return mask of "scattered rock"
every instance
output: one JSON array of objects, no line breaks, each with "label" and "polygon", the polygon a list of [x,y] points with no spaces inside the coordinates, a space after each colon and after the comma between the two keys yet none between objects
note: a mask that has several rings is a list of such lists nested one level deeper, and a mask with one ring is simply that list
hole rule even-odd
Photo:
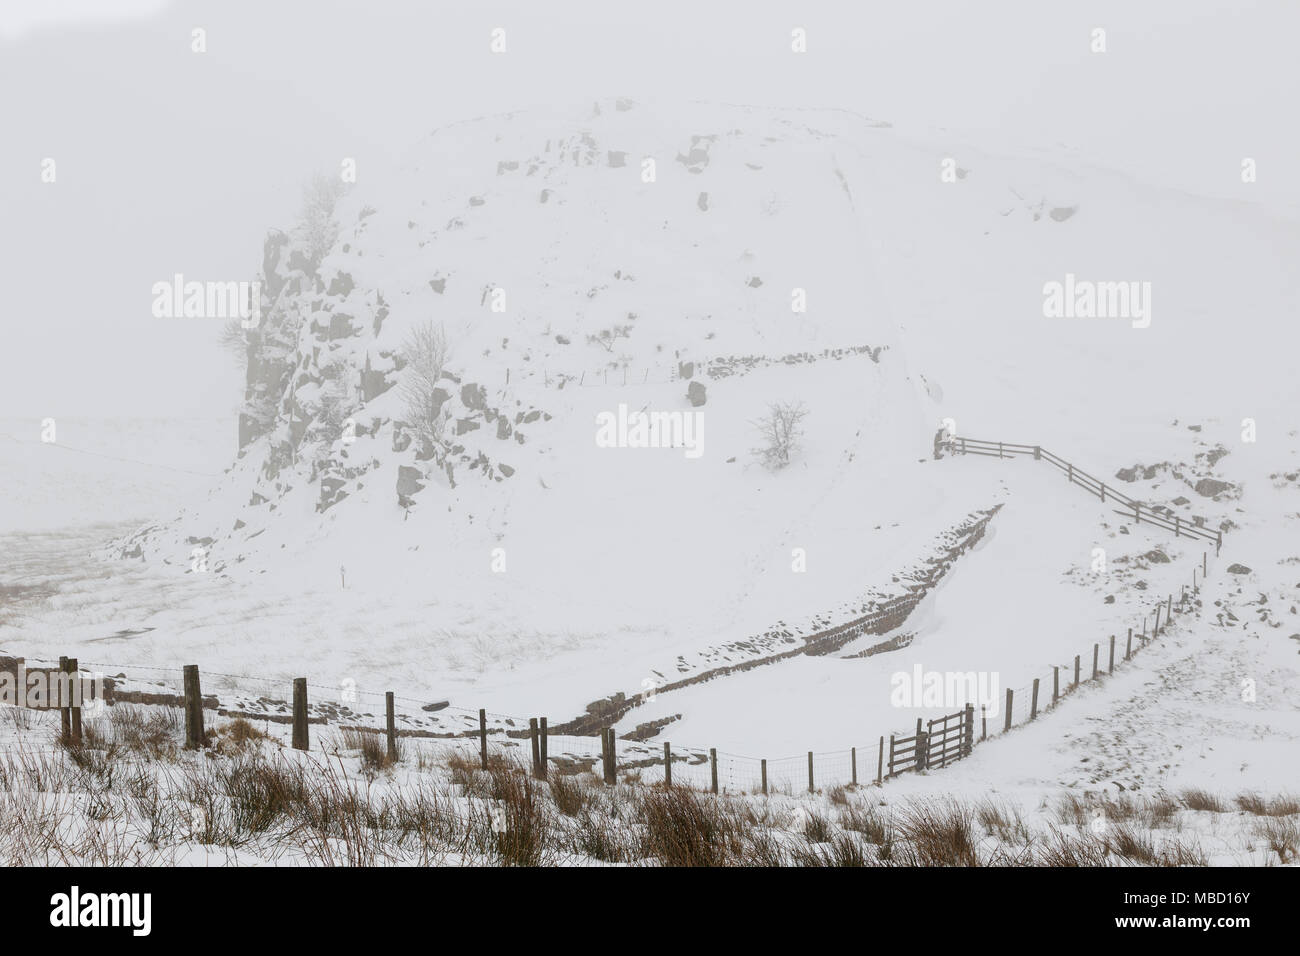
[{"label": "scattered rock", "polygon": [[687,393],[687,397],[693,407],[699,407],[705,405],[707,398],[707,394],[706,387],[698,381],[691,381],[688,387]]},{"label": "scattered rock", "polygon": [[1214,497],[1224,492],[1233,489],[1231,483],[1217,479],[1207,478],[1203,478],[1198,481],[1194,487],[1196,492],[1204,497]]}]

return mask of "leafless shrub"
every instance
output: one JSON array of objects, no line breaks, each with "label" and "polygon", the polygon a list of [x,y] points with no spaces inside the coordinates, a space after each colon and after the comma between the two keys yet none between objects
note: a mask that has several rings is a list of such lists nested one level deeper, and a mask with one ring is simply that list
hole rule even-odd
[{"label": "leafless shrub", "polygon": [[587,340],[589,344],[595,344],[600,346],[608,352],[612,353],[618,340],[630,338],[631,325],[621,325],[599,331],[596,335],[588,335]]},{"label": "leafless shrub", "polygon": [[433,443],[441,436],[441,407],[444,396],[437,393],[448,356],[448,346],[444,328],[427,321],[413,327],[403,344],[400,353],[404,363],[400,392],[403,403],[405,420],[422,440]]},{"label": "leafless shrub", "polygon": [[769,405],[768,414],[754,424],[760,435],[763,444],[751,451],[767,469],[774,471],[789,465],[792,454],[800,447],[803,432],[802,424],[809,411],[802,402],[776,402]]},{"label": "leafless shrub", "polygon": [[346,191],[346,186],[339,176],[317,173],[303,186],[300,220],[295,232],[305,248],[310,270],[314,274],[333,246],[338,236],[339,227],[335,219],[335,209],[338,200]]}]

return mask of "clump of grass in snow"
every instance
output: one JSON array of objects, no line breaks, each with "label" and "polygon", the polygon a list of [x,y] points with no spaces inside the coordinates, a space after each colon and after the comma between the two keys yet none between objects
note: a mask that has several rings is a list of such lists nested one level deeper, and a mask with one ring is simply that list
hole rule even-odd
[{"label": "clump of grass in snow", "polygon": [[1240,809],[1248,813],[1258,816],[1287,816],[1300,813],[1300,798],[1293,794],[1285,793],[1274,797],[1270,799],[1254,792],[1244,792],[1237,797],[1236,801]]},{"label": "clump of grass in snow", "polygon": [[1227,812],[1228,807],[1221,797],[1203,789],[1195,788],[1190,788],[1182,791],[1181,798],[1183,804],[1188,810],[1221,813]]},{"label": "clump of grass in snow", "polygon": [[354,729],[349,729],[342,732],[343,745],[346,750],[359,752],[362,765],[368,771],[386,770],[403,759],[403,743],[400,737],[395,738],[396,750],[396,757],[390,756],[386,734],[376,731],[366,731]]}]

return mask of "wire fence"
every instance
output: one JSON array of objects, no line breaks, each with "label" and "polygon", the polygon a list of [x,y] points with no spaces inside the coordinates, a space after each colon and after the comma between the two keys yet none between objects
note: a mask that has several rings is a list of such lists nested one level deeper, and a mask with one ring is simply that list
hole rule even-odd
[{"label": "wire fence", "polygon": [[[969,754],[972,747],[1037,721],[1086,685],[1097,684],[1126,666],[1173,624],[1176,615],[1196,612],[1200,587],[1193,575],[1193,586],[1158,602],[1137,627],[1093,643],[1073,658],[1050,665],[1032,682],[1007,690],[1002,700],[948,701],[967,709],[929,722],[918,719],[915,732],[887,734],[845,749],[766,758],[634,738],[633,733],[618,739],[608,718],[596,734],[549,729],[545,719],[521,717],[354,687],[349,681],[339,682],[337,693],[309,698],[308,687],[332,687],[334,683],[209,671],[200,676],[196,665],[180,668],[69,659],[0,657],[0,681],[8,675],[11,687],[28,687],[26,674],[74,671],[92,689],[67,707],[44,705],[35,709],[60,710],[63,735],[72,733],[72,711],[126,703],[177,707],[185,712],[187,744],[202,746],[204,713],[263,722],[266,729],[292,730],[294,746],[309,750],[312,727],[340,734],[363,732],[387,736],[392,749],[398,741],[426,740],[488,766],[494,759],[531,767],[534,774],[591,772],[610,782],[664,783],[724,793],[793,793],[883,782],[908,770],[935,770]],[[965,745],[949,731],[951,719],[959,719]],[[1208,552],[1201,557],[1202,583],[1208,567]]]}]

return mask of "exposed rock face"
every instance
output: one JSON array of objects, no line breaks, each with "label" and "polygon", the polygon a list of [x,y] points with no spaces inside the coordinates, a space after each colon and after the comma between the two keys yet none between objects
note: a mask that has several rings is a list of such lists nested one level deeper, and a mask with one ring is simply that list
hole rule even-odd
[{"label": "exposed rock face", "polygon": [[398,468],[398,476],[396,484],[396,492],[400,503],[404,507],[409,507],[413,502],[414,496],[425,487],[423,480],[425,474],[419,469],[411,466],[403,465]]},{"label": "exposed rock face", "polygon": [[1239,575],[1248,574],[1252,573],[1252,569],[1244,565],[1237,563],[1232,563],[1227,569],[1228,573]]},{"label": "exposed rock face", "polygon": [[698,381],[691,381],[688,387],[687,393],[687,397],[693,407],[698,407],[702,406],[706,403],[707,397],[706,387]]}]

